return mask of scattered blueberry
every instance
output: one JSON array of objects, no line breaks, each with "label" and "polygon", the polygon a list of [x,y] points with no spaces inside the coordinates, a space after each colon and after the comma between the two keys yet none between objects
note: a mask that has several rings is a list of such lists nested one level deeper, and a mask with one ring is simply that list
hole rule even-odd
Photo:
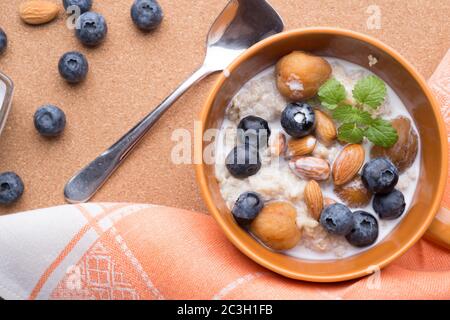
[{"label": "scattered blueberry", "polygon": [[395,187],[398,181],[399,177],[398,170],[392,162],[386,158],[376,158],[371,160],[365,164],[362,170],[362,180],[364,184],[372,193],[377,194],[385,194],[391,192]]},{"label": "scattered blueberry", "polygon": [[300,138],[305,136],[309,134],[314,130],[315,124],[315,116],[314,112],[312,108],[309,104],[301,102],[297,102],[293,103],[289,103],[283,111],[281,117],[281,124],[285,131],[291,136],[295,138]]},{"label": "scattered blueberry", "polygon": [[92,6],[92,0],[63,0],[63,5],[66,11],[68,7],[73,6],[78,6],[80,9],[80,13],[84,13],[90,10]]},{"label": "scattered blueberry", "polygon": [[241,142],[249,143],[254,145],[261,146],[266,146],[271,133],[269,126],[266,120],[256,116],[247,116],[240,121],[238,125],[238,129],[240,129],[239,136]]},{"label": "scattered blueberry", "polygon": [[5,172],[0,174],[0,204],[10,204],[18,200],[22,195],[24,191],[24,185],[20,177],[16,173],[12,172]]},{"label": "scattered blueberry", "polygon": [[46,105],[41,107],[35,112],[34,117],[34,123],[35,127],[40,134],[44,136],[57,136],[64,130],[66,122],[66,118],[64,112],[59,108],[55,106],[51,105]]},{"label": "scattered blueberry", "polygon": [[70,83],[78,83],[82,81],[86,77],[89,68],[87,59],[82,53],[74,51],[65,53],[60,59],[58,65],[59,73],[64,79]]},{"label": "scattered blueberry", "polygon": [[3,29],[1,27],[0,29],[0,54],[1,54],[6,50],[7,44],[7,36]]},{"label": "scattered blueberry", "polygon": [[107,25],[104,17],[100,14],[93,12],[85,12],[77,19],[76,34],[77,37],[84,45],[93,46],[100,44],[104,39],[107,33]]},{"label": "scattered blueberry", "polygon": [[145,31],[149,31],[154,29],[159,26],[163,18],[163,12],[161,7],[156,0],[135,0],[131,8],[131,17],[135,25],[140,29]]},{"label": "scattered blueberry", "polygon": [[320,224],[330,233],[344,236],[350,233],[352,229],[354,224],[353,219],[353,214],[348,207],[344,205],[339,203],[335,203],[328,206],[322,211],[320,218]]},{"label": "scattered blueberry", "polygon": [[235,203],[233,208],[232,213],[237,223],[242,226],[246,226],[250,224],[256,217],[262,209],[264,205],[260,195],[254,192],[246,192],[241,194]]},{"label": "scattered blueberry", "polygon": [[231,150],[226,159],[226,166],[231,175],[237,178],[245,178],[253,175],[257,173],[261,167],[261,163],[259,153],[257,148],[249,144],[243,144],[238,146],[237,146]]},{"label": "scattered blueberry", "polygon": [[363,247],[368,246],[374,243],[378,237],[379,231],[378,227],[378,223],[375,217],[367,212],[363,211],[355,211],[353,214],[354,225],[350,233],[346,237],[347,241],[354,246],[359,247]]},{"label": "scattered blueberry", "polygon": [[381,219],[392,220],[397,218],[401,216],[405,209],[406,205],[405,201],[404,196],[399,190],[395,189],[393,191],[387,194],[381,194],[375,195],[373,202],[373,207],[374,211],[378,214]]}]

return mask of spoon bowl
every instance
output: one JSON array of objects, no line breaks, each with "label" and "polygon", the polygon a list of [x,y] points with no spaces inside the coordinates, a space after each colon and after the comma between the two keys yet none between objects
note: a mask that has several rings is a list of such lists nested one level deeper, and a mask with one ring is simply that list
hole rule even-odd
[{"label": "spoon bowl", "polygon": [[207,49],[205,61],[205,65],[215,68],[219,71],[224,69],[243,52],[254,44],[270,36],[282,31],[284,27],[283,21],[276,11],[265,1],[257,0],[232,0],[227,5],[210,28],[207,38]]}]

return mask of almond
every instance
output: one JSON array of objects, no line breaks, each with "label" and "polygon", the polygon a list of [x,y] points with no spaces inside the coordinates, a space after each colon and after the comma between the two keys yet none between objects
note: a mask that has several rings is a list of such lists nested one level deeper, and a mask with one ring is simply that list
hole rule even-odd
[{"label": "almond", "polygon": [[272,135],[269,143],[270,147],[270,154],[276,156],[280,156],[284,154],[286,150],[286,136],[282,133],[280,131],[280,133]]},{"label": "almond", "polygon": [[334,184],[338,186],[346,183],[352,179],[359,171],[364,162],[365,158],[365,151],[363,147],[359,144],[349,144],[343,148],[334,161],[332,170],[333,176]]},{"label": "almond", "polygon": [[304,179],[310,179],[319,181],[328,179],[330,175],[330,167],[328,161],[320,158],[312,157],[302,157],[296,158],[291,160],[289,164],[290,168],[293,170],[296,175]]},{"label": "almond", "polygon": [[315,110],[315,115],[316,127],[315,132],[318,139],[324,144],[328,146],[332,144],[337,137],[337,133],[335,125],[332,119],[328,115],[323,112],[319,110]]},{"label": "almond", "polygon": [[318,183],[314,180],[310,180],[307,184],[304,191],[304,199],[310,213],[314,219],[319,220],[323,207],[323,197],[321,189]]},{"label": "almond", "polygon": [[19,13],[21,18],[25,23],[35,25],[43,24],[52,21],[58,15],[59,11],[59,6],[56,4],[48,1],[40,0],[31,0],[25,2],[20,5],[19,9]]},{"label": "almond", "polygon": [[294,157],[303,156],[312,153],[315,147],[317,142],[316,138],[311,135],[298,139],[291,139],[288,143],[288,152],[287,156],[290,157]]}]

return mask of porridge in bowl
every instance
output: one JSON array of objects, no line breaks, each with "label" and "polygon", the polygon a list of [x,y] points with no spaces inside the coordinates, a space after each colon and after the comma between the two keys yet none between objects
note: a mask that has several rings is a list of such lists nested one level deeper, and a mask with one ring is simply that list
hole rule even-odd
[{"label": "porridge in bowl", "polygon": [[367,69],[349,62],[335,58],[313,56],[304,52],[296,51],[280,59],[276,66],[268,68],[246,83],[230,102],[216,143],[216,161],[215,172],[222,195],[236,222],[251,234],[262,244],[273,250],[302,259],[323,260],[349,257],[375,245],[388,235],[402,220],[412,203],[419,175],[419,159],[420,143],[415,125],[403,103],[391,88]]}]

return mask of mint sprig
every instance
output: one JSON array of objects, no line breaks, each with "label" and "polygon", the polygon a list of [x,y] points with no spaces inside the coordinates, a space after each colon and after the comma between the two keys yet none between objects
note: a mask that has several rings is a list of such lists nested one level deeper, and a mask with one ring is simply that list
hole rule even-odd
[{"label": "mint sprig", "polygon": [[323,84],[318,91],[318,95],[322,105],[326,107],[331,110],[335,109],[346,97],[346,93],[345,88],[340,82],[333,78]]},{"label": "mint sprig", "polygon": [[346,99],[346,94],[345,87],[337,80],[333,78],[327,81],[319,90],[318,95],[322,105],[332,111],[332,115],[335,120],[341,124],[338,130],[338,139],[350,143],[361,143],[365,136],[373,144],[384,147],[390,147],[396,143],[398,139],[398,135],[396,129],[392,127],[390,122],[378,117],[374,117],[368,112],[364,110],[364,106],[366,105],[373,109],[377,109],[384,101],[386,94],[386,87],[383,81],[375,76],[372,75],[361,79],[357,82],[353,90],[353,97],[357,103],[353,106],[344,102]]},{"label": "mint sprig", "polygon": [[370,141],[374,144],[386,148],[390,147],[396,143],[398,139],[398,135],[396,129],[392,127],[391,123],[383,119],[374,119],[372,123],[367,127],[365,131],[365,135],[368,139]]},{"label": "mint sprig", "polygon": [[364,137],[364,131],[355,123],[343,123],[338,129],[338,138],[339,140],[344,141],[351,143],[361,143]]},{"label": "mint sprig", "polygon": [[386,94],[386,85],[381,79],[376,76],[371,75],[366,77],[359,80],[356,84],[352,92],[354,99],[359,103],[363,105],[367,105],[374,109],[378,108],[384,101]]},{"label": "mint sprig", "polygon": [[350,105],[346,105],[335,108],[332,113],[334,119],[342,123],[357,123],[367,125],[369,125],[373,120],[370,114],[366,111],[364,111]]}]

